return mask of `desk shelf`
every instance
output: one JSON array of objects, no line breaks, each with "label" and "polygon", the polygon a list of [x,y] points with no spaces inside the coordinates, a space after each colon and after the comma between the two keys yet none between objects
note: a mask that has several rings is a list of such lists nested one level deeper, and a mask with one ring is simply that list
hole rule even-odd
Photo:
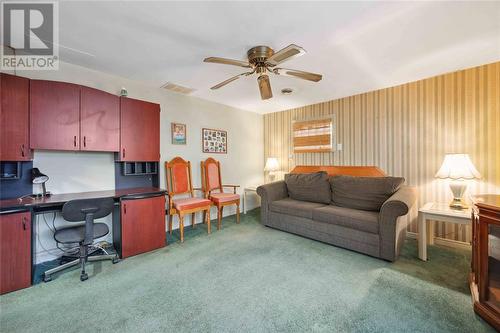
[{"label": "desk shelf", "polygon": [[15,162],[0,162],[0,179],[3,180],[17,180],[21,178],[22,167],[21,162],[17,162],[13,161]]},{"label": "desk shelf", "polygon": [[122,171],[124,176],[150,175],[154,175],[158,174],[158,162],[123,162],[123,167]]}]

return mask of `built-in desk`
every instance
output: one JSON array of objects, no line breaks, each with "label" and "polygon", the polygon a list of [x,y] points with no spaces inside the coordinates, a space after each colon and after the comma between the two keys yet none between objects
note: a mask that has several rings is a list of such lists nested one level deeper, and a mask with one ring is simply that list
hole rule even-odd
[{"label": "built-in desk", "polygon": [[[0,244],[1,248],[0,259],[0,293],[3,293],[29,286],[34,278],[34,264],[36,260],[34,251],[36,236],[35,231],[36,215],[48,212],[55,212],[60,211],[65,203],[72,200],[100,198],[115,198],[115,208],[113,212],[113,242],[116,250],[122,258],[153,250],[166,245],[165,220],[165,190],[153,187],[136,188],[75,193],[54,194],[47,197],[0,200]],[[16,284],[16,280],[31,282],[22,284]]]},{"label": "built-in desk", "polygon": [[117,200],[123,197],[128,197],[133,196],[137,197],[142,196],[147,197],[166,193],[166,191],[160,188],[150,187],[143,187],[139,188],[121,189],[114,190],[96,191],[72,193],[54,194],[50,196],[37,198],[26,197],[22,199],[14,199],[0,200],[0,214],[7,211],[20,210],[20,211],[33,209],[38,210],[48,207],[61,206],[65,203],[71,200],[98,198],[106,198],[111,197]]}]

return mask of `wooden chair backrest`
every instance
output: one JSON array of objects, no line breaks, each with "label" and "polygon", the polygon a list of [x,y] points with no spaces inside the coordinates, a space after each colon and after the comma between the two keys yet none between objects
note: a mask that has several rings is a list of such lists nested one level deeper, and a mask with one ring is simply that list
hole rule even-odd
[{"label": "wooden chair backrest", "polygon": [[371,177],[382,177],[386,175],[381,169],[375,166],[297,166],[289,173],[312,173],[320,171],[326,171],[329,176],[340,175],[358,176]]},{"label": "wooden chair backrest", "polygon": [[201,161],[201,168],[203,189],[206,194],[210,194],[210,192],[218,189],[223,194],[223,189],[221,175],[220,166],[220,162],[210,157],[205,160],[206,161]]},{"label": "wooden chair backrest", "polygon": [[175,157],[170,161],[165,163],[165,169],[167,189],[171,196],[179,194],[183,194],[188,193],[193,198],[193,192],[191,170],[191,166],[190,161],[186,161],[180,157]]}]

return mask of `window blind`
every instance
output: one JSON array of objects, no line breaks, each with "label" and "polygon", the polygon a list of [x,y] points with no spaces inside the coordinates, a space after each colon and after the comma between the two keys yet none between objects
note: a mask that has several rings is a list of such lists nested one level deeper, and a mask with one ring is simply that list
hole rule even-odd
[{"label": "window blind", "polygon": [[314,120],[296,121],[293,124],[293,145],[294,153],[323,152],[328,152],[332,151],[333,122],[331,117],[327,118]]}]

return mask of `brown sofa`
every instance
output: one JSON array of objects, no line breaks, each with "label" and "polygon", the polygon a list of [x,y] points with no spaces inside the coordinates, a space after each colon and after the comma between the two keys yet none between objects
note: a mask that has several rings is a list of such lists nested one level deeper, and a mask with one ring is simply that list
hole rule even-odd
[{"label": "brown sofa", "polygon": [[407,216],[416,201],[417,194],[416,188],[403,185],[404,179],[395,177],[371,177],[329,176],[325,171],[307,174],[290,174],[285,176],[285,180],[264,185],[257,188],[257,192],[261,197],[261,223],[267,226],[359,252],[390,261],[397,259],[406,236]]}]

